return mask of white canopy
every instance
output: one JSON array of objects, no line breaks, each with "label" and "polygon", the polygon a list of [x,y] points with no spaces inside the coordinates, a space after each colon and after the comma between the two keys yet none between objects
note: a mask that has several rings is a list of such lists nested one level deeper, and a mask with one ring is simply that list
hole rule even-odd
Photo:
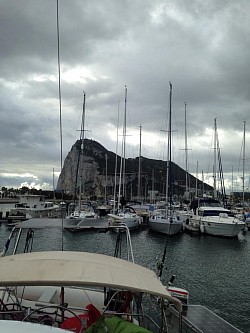
[{"label": "white canopy", "polygon": [[38,324],[36,323],[24,322],[8,320],[0,320],[0,331],[6,333],[35,333],[33,332],[40,333],[63,333],[63,332],[67,333],[70,331],[66,330],[57,328],[45,325]]},{"label": "white canopy", "polygon": [[161,296],[172,300],[172,297],[157,277],[155,272],[136,264],[124,260],[109,256],[99,254],[83,252],[63,251],[45,251],[43,252],[37,252],[13,255],[0,258],[0,286],[26,286],[30,285],[39,286],[77,286],[81,287],[86,286],[90,286],[111,287],[124,290],[129,290],[139,292],[144,292],[158,296]]}]

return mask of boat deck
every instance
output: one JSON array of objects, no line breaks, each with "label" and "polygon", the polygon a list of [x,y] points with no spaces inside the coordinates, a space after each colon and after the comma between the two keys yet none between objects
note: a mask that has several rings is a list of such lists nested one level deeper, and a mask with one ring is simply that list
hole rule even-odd
[{"label": "boat deck", "polygon": [[229,333],[243,333],[241,331],[205,307],[200,305],[189,305],[186,310],[183,314],[183,319],[186,324],[190,327],[197,330],[197,332],[208,333],[220,332]]}]

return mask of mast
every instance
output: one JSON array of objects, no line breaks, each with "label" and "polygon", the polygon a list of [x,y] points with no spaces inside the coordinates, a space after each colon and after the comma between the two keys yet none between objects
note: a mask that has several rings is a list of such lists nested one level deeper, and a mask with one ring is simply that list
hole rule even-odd
[{"label": "mast", "polygon": [[232,201],[233,196],[234,186],[233,181],[234,183],[233,169],[233,165],[232,168],[232,174],[231,185],[232,183],[231,188],[231,194],[232,192],[231,197],[231,203],[233,200]]},{"label": "mast", "polygon": [[154,169],[152,169],[152,187],[151,196],[151,200],[154,204],[155,202],[155,197],[154,192],[155,194],[154,187],[155,178],[154,173]]},{"label": "mast", "polygon": [[171,163],[171,156],[172,158],[171,151],[171,146],[172,142],[171,138],[172,132],[171,134],[172,127],[171,129],[172,113],[172,84],[170,81],[169,84],[170,89],[169,96],[169,121],[168,140],[167,159],[167,172],[166,191],[166,199],[167,215],[168,217],[168,198],[169,196],[170,207],[171,209],[172,201],[172,183],[171,174],[172,170]]},{"label": "mast", "polygon": [[138,173],[138,185],[137,194],[138,200],[140,200],[141,194],[141,131],[142,127],[141,125],[139,126],[140,132],[140,137],[139,152],[139,158]]},{"label": "mast", "polygon": [[[57,16],[56,22],[57,30],[56,28],[57,34],[57,56],[58,76],[58,88],[59,108],[59,114],[60,134],[60,155],[61,173],[62,175],[63,163],[63,150],[62,121],[62,104],[61,83],[61,71],[60,50],[60,35],[59,14],[59,0],[57,0],[56,5],[56,18]],[[64,249],[63,232],[62,233],[61,246],[62,252]],[[63,202],[63,187],[61,190],[61,198]],[[63,229],[64,223],[63,214],[62,215],[62,231]]]},{"label": "mast", "polygon": [[196,180],[195,185],[196,183],[195,190],[195,197],[198,197],[198,162],[197,160],[196,173]]},{"label": "mast", "polygon": [[55,182],[54,169],[53,167],[53,200],[57,199],[55,197],[55,184],[54,186]]},{"label": "mast", "polygon": [[[119,100],[118,106],[118,110],[117,125],[116,142],[116,151],[115,168],[115,174],[114,191],[114,196],[113,200],[114,200],[113,207],[113,211],[115,214],[116,202],[116,194],[117,188],[116,190],[117,184],[117,168],[118,148],[119,129],[119,114],[120,106],[120,102]],[[118,192],[120,196],[120,186]],[[117,203],[117,208],[119,207],[119,203]]]},{"label": "mast", "polygon": [[187,135],[187,104],[188,103],[184,102],[185,109],[184,122],[184,126],[185,144],[185,149],[184,147],[185,153],[185,187],[184,198],[187,200],[191,199],[190,198],[190,183],[188,167],[188,152]]},{"label": "mast", "polygon": [[204,173],[202,169],[202,194],[204,195],[205,194],[204,185]]},{"label": "mast", "polygon": [[[127,95],[127,88],[125,84],[125,92],[124,105],[125,103],[124,110],[124,120],[123,127],[122,146],[122,150],[120,168],[119,187],[119,201],[121,204],[121,198],[125,199],[125,157],[126,153],[125,149],[126,137],[126,113]],[[122,195],[121,197],[121,193],[122,191]]]},{"label": "mast", "polygon": [[245,196],[245,134],[246,122],[244,119],[243,124],[243,165],[242,182],[242,201],[243,201],[242,203],[244,208]]},{"label": "mast", "polygon": [[214,198],[217,198],[216,180],[217,170],[217,166],[216,162],[217,156],[217,128],[216,117],[214,120],[214,171],[213,169],[214,176],[213,174],[214,180]]},{"label": "mast", "polygon": [[83,176],[84,166],[84,162],[83,160],[84,156],[83,151],[84,153],[84,137],[85,119],[85,112],[86,98],[86,94],[84,90],[83,92],[83,103],[82,118],[80,139],[81,139],[80,158],[80,175],[79,194],[79,211],[81,211],[81,202],[82,194],[84,194],[84,185],[82,177]]},{"label": "mast", "polygon": [[125,91],[124,108],[124,118],[123,135],[123,188],[122,192],[125,199],[126,192],[125,194],[125,168],[126,150],[126,131],[127,113],[127,87],[125,84]]},{"label": "mast", "polygon": [[105,156],[105,163],[106,161],[105,166],[105,204],[107,204],[107,160],[108,158],[106,153]]},{"label": "mast", "polygon": [[187,143],[187,128],[186,111],[187,104],[185,101],[184,106],[185,104],[185,162],[186,178],[186,193],[188,193],[188,186],[189,188],[188,183],[188,160]]}]

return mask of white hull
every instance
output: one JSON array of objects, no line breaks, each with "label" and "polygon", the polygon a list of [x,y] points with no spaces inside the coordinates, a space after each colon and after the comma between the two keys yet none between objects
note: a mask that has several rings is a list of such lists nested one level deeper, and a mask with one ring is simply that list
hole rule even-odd
[{"label": "white hull", "polygon": [[152,230],[163,234],[172,235],[177,234],[181,232],[183,228],[183,224],[182,221],[175,219],[174,218],[172,222],[170,222],[169,218],[163,218],[156,217],[152,218],[149,218],[148,225],[150,230]]},{"label": "white hull", "polygon": [[70,215],[65,218],[70,219],[82,219],[80,220],[84,219],[89,218],[87,219],[96,218],[97,216],[97,214],[93,211],[81,211],[79,212],[74,212],[70,214]]},{"label": "white hull", "polygon": [[204,228],[204,233],[207,234],[216,236],[231,237],[236,237],[239,235],[240,231],[244,229],[245,224],[241,222],[239,223],[235,223],[231,222],[228,223],[224,221],[216,222],[211,219],[208,221],[204,221],[204,219],[201,223],[201,232],[202,232]]},{"label": "white hull", "polygon": [[30,218],[52,217],[56,217],[58,214],[59,206],[57,205],[53,206],[55,207],[41,208],[23,208],[17,207],[19,208],[13,208],[10,213],[11,214],[23,214],[27,219]]},{"label": "white hull", "polygon": [[122,213],[118,215],[112,214],[108,214],[111,223],[118,224],[122,223],[126,225],[130,230],[139,228],[139,227],[141,223],[141,216],[140,218],[137,214],[123,213],[125,214]]},{"label": "white hull", "polygon": [[191,223],[191,221],[188,225],[187,223],[185,224],[184,225],[184,231],[191,233],[198,233],[200,232],[200,228],[199,224],[195,223]]},{"label": "white hull", "polygon": [[33,218],[44,217],[53,217],[57,216],[57,212],[59,208],[57,205],[55,208],[41,209],[26,209],[26,215],[28,215]]},{"label": "white hull", "polygon": [[201,206],[198,210],[197,215],[194,214],[190,219],[190,225],[194,224],[199,225],[201,234],[202,233],[217,236],[228,237],[232,238],[238,236],[241,231],[245,229],[245,222],[240,220],[236,217],[228,210],[222,207],[214,206]]},{"label": "white hull", "polygon": [[61,209],[60,205],[58,205],[51,201],[45,201],[45,196],[41,195],[22,195],[19,197],[19,201],[11,211],[10,214],[17,214],[18,212],[26,215],[27,218],[54,217],[56,217]]},{"label": "white hull", "polygon": [[124,222],[131,231],[131,229],[135,229],[139,228],[139,227],[141,223],[141,218],[138,216],[132,216],[130,217],[125,217],[123,220],[123,224]]}]

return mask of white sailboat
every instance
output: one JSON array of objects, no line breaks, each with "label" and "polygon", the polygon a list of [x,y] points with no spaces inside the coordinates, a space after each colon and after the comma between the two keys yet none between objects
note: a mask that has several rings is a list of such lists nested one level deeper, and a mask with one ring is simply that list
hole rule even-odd
[{"label": "white sailboat", "polygon": [[[97,215],[94,210],[90,203],[84,203],[82,202],[82,198],[84,195],[84,190],[83,192],[84,185],[82,181],[82,175],[85,173],[83,172],[84,166],[84,153],[83,155],[84,147],[84,136],[85,130],[84,126],[85,122],[85,114],[86,98],[86,94],[84,90],[83,93],[83,100],[82,121],[80,133],[80,137],[81,145],[79,159],[79,167],[77,171],[77,177],[79,181],[79,193],[78,204],[74,209],[66,218],[68,219],[72,219],[76,220],[76,224],[84,219],[92,219],[97,217]],[[76,180],[76,184],[77,186],[77,182]]]},{"label": "white sailboat", "polygon": [[172,185],[171,162],[171,154],[172,144],[171,139],[172,135],[171,130],[172,96],[172,85],[170,81],[170,93],[169,116],[169,120],[168,143],[168,150],[167,169],[167,173],[166,196],[166,209],[158,209],[154,211],[148,222],[149,228],[150,229],[157,232],[169,235],[173,235],[182,232],[183,224],[181,220],[175,213],[172,208]]},{"label": "white sailboat", "polygon": [[188,232],[193,232],[197,230],[199,230],[193,226],[190,225],[190,217],[191,213],[188,204],[190,200],[190,185],[188,167],[188,154],[187,133],[187,104],[186,102],[184,103],[185,107],[185,157],[185,192],[183,197],[184,203],[184,204],[180,205],[183,207],[177,211],[177,216],[179,217],[183,224],[183,229]]},{"label": "white sailboat", "polygon": [[126,155],[125,151],[126,143],[126,120],[127,114],[126,116],[127,109],[126,111],[127,101],[127,88],[125,85],[125,102],[124,117],[123,130],[122,151],[122,155],[120,169],[119,190],[118,198],[119,196],[120,206],[118,202],[117,212],[113,212],[112,214],[108,214],[109,218],[109,222],[113,224],[117,224],[124,223],[130,230],[139,228],[140,224],[142,223],[142,219],[136,212],[132,207],[127,207],[125,203],[125,167]]},{"label": "white sailboat", "polygon": [[230,210],[223,207],[217,198],[216,177],[217,170],[216,165],[216,161],[219,150],[219,146],[217,128],[217,123],[215,118],[214,123],[214,128],[215,132],[214,137],[214,198],[212,199],[205,198],[197,200],[196,202],[191,203],[191,207],[193,207],[194,213],[189,220],[191,224],[199,225],[201,233],[217,236],[230,237],[230,238],[237,237],[241,231],[245,229],[245,222],[241,220],[233,214]]}]

